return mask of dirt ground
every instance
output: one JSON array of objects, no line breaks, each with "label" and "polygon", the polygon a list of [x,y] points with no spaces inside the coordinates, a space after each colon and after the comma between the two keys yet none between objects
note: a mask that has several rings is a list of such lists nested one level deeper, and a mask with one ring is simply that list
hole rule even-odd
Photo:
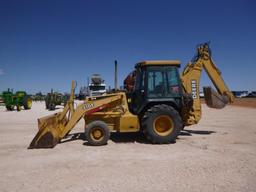
[{"label": "dirt ground", "polygon": [[[233,106],[246,107],[252,108],[256,108],[256,98],[235,98],[234,103],[230,104]],[[204,103],[205,103],[204,99],[201,99],[201,102]]]},{"label": "dirt ground", "polygon": [[28,192],[41,191],[55,191],[94,192],[103,191],[110,192],[129,191],[137,192],[144,191],[174,191],[178,192],[189,191],[241,191],[247,192],[256,190],[256,108],[229,106],[221,110],[210,109],[203,105],[203,117],[198,125],[185,128],[175,144],[163,145],[156,145],[148,144],[140,134],[112,134],[111,139],[106,146],[96,147],[88,146],[83,139],[83,122],[79,123],[73,131],[73,139],[69,139],[52,149],[27,150],[28,146],[37,131],[37,118],[54,112],[44,110],[44,103],[33,103],[32,110],[17,112],[7,112],[2,105],[0,109],[0,191],[5,192],[24,191]]},{"label": "dirt ground", "polygon": [[233,104],[231,105],[245,107],[256,108],[256,98],[236,98]]}]

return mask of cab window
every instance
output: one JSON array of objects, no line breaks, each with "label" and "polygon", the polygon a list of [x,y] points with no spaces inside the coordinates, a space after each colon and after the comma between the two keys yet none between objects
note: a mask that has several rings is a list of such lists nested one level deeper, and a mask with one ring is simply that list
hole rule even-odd
[{"label": "cab window", "polygon": [[169,67],[167,68],[166,68],[167,84],[167,95],[174,94],[176,94],[180,92],[179,79],[178,72],[176,68],[174,67]]},{"label": "cab window", "polygon": [[148,97],[161,97],[165,95],[165,79],[164,72],[161,68],[155,67],[149,67],[148,70],[147,74],[148,78],[147,87],[147,93]]},{"label": "cab window", "polygon": [[178,71],[176,66],[164,66],[166,67],[161,66],[157,67],[156,66],[152,66],[147,68],[147,96],[150,98],[169,97],[173,97],[178,94],[180,94],[180,83]]}]

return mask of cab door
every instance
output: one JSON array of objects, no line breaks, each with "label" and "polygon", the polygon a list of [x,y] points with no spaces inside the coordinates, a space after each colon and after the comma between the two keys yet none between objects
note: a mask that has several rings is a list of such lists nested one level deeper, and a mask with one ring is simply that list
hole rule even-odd
[{"label": "cab door", "polygon": [[130,110],[132,112],[135,114],[137,114],[139,113],[141,106],[142,108],[145,100],[145,69],[143,68],[138,68],[136,72],[136,77],[134,90],[132,94],[132,98]]}]

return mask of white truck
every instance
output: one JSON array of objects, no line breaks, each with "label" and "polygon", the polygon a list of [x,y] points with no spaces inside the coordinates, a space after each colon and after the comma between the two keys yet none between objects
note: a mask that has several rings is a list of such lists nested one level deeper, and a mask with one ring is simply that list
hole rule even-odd
[{"label": "white truck", "polygon": [[101,95],[106,94],[106,83],[105,85],[104,81],[99,74],[93,74],[91,77],[91,83],[89,83],[89,96],[97,96]]}]

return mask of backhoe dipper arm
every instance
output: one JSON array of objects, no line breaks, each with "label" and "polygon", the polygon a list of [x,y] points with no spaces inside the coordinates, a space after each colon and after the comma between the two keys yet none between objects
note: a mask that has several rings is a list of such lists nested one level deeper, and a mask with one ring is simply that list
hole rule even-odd
[{"label": "backhoe dipper arm", "polygon": [[191,94],[193,100],[193,104],[189,106],[184,107],[183,115],[183,119],[186,125],[190,125],[198,123],[201,117],[201,103],[199,95],[199,86],[202,69],[204,68],[209,77],[214,85],[218,93],[214,92],[210,87],[205,87],[204,90],[205,101],[208,106],[212,108],[223,108],[228,102],[232,103],[234,100],[233,94],[229,90],[221,76],[221,73],[215,65],[212,59],[209,47],[207,43],[200,45],[197,49],[197,55],[192,61],[188,63],[183,72],[181,76],[182,83],[183,85],[184,93]]}]

